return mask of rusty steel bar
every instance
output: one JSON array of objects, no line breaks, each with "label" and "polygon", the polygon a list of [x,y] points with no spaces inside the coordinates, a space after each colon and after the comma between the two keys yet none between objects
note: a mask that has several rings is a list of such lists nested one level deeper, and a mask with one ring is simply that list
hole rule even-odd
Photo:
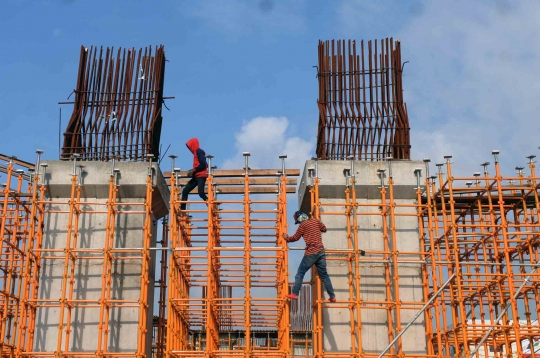
[{"label": "rusty steel bar", "polygon": [[343,160],[350,156],[358,160],[383,160],[388,157],[396,159],[410,159],[410,130],[406,106],[403,99],[402,80],[402,71],[400,42],[389,38],[379,41],[369,41],[365,49],[363,40],[360,44],[360,54],[357,54],[356,41],[319,41],[318,60],[318,68],[319,96],[318,100],[319,118],[316,153],[318,158],[325,159]]},{"label": "rusty steel bar", "polygon": [[107,161],[113,158],[124,160],[143,161],[147,154],[154,154],[154,160],[159,160],[159,148],[162,120],[163,86],[164,81],[165,59],[164,46],[159,46],[153,51],[151,47],[138,50],[130,49],[99,48],[95,47],[81,47],[77,84],[74,90],[75,96],[73,112],[64,133],[64,141],[60,158],[67,161],[73,153],[81,154],[81,160],[92,160]]}]

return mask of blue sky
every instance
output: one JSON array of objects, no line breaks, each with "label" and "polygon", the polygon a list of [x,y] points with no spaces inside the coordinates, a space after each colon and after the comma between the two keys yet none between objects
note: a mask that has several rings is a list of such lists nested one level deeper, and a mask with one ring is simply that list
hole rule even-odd
[{"label": "blue sky", "polygon": [[[35,148],[46,149],[45,158],[56,159],[58,155],[58,102],[66,99],[75,86],[79,47],[92,45],[135,47],[164,44],[167,58],[165,94],[177,98],[166,102],[171,112],[165,111],[162,143],[164,148],[171,144],[169,152],[180,155],[179,166],[186,168],[191,162],[183,143],[192,136],[198,136],[204,149],[215,156],[219,167],[239,165],[239,152],[249,150],[259,155],[252,160],[255,166],[279,166],[277,156],[287,150],[292,159],[289,166],[299,167],[313,154],[317,122],[317,84],[313,67],[317,62],[317,40],[322,39],[378,39],[391,36],[402,40],[403,60],[409,62],[405,69],[404,85],[412,131],[412,159],[431,157],[434,161],[446,154],[453,154],[457,166],[468,173],[488,158],[492,149],[501,149],[501,159],[511,161],[509,168],[525,162],[523,157],[537,151],[539,102],[536,98],[540,84],[535,78],[540,69],[539,47],[536,20],[540,14],[540,5],[532,1],[360,1],[254,0],[160,1],[4,0],[1,13],[0,102],[2,106],[0,152],[33,161]],[[63,127],[71,112],[70,106],[63,106]]]}]

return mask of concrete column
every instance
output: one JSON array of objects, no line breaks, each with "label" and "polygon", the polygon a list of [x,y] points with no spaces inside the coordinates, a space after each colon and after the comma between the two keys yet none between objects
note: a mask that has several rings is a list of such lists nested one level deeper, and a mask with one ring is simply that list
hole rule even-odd
[{"label": "concrete column", "polygon": [[[350,314],[348,309],[331,308],[323,310],[323,321],[324,351],[351,352]],[[321,204],[330,203],[345,203],[346,179],[342,171],[350,166],[350,161],[318,161],[319,193]],[[389,344],[387,311],[383,309],[361,309],[361,337],[365,353],[380,353]],[[385,169],[388,177],[388,162],[376,162],[354,161],[357,203],[362,204],[381,204],[380,179],[376,170]],[[424,163],[412,161],[392,161],[392,174],[394,181],[394,197],[396,204],[416,203],[416,178],[414,172],[414,168],[424,168]],[[386,301],[384,263],[360,263],[360,293],[362,300],[377,301]],[[358,215],[358,230],[359,248],[367,251],[384,249],[382,216],[378,215]],[[399,283],[400,301],[423,302],[423,295],[420,264],[400,264],[398,265]],[[320,215],[328,230],[323,236],[325,249],[347,249],[347,227],[345,215],[336,216]],[[396,217],[398,251],[420,251],[419,231],[417,217]],[[327,261],[328,269],[338,300],[349,300],[348,268],[346,260],[341,261]],[[425,320],[421,316],[416,322],[403,336],[403,348],[406,353],[426,353]],[[307,161],[299,189],[300,210],[310,212],[310,201],[308,169],[315,168],[315,161]],[[408,323],[417,311],[413,310],[402,310],[401,316],[402,328]],[[322,206],[320,211],[345,211],[345,206],[329,207]],[[377,212],[377,207],[359,207],[358,212]],[[399,213],[409,212],[415,214],[415,208],[398,208]],[[388,184],[387,176],[384,183]],[[393,321],[395,325],[395,311]],[[363,258],[368,259],[369,254]],[[323,296],[327,298],[326,291]]]},{"label": "concrete column", "polygon": [[[119,187],[117,202],[127,204],[117,207],[120,211],[116,216],[114,232],[114,248],[143,248],[143,230],[145,219],[144,206],[134,204],[145,202],[149,163],[121,162],[114,165],[119,171],[118,181]],[[107,205],[97,205],[93,203],[107,204],[112,163],[99,162],[79,162],[83,166],[80,180],[82,187],[81,201],[89,203],[80,206],[86,212],[79,216],[77,248],[100,249],[104,247],[107,216]],[[43,249],[66,249],[68,214],[57,212],[70,210],[67,204],[70,198],[73,163],[64,161],[49,161],[45,179],[48,200],[52,202],[48,207],[44,222]],[[134,352],[137,348],[139,307],[112,308],[109,315],[109,334],[107,348],[108,352]],[[103,252],[77,254],[82,258],[76,260],[73,299],[98,301],[101,296],[103,265]],[[72,310],[69,350],[73,352],[95,352],[97,347],[99,316],[100,310],[93,301],[91,308],[80,305]],[[140,298],[142,260],[138,258],[113,261],[111,300],[132,300],[137,303]],[[42,352],[53,352],[57,350],[58,330],[60,309],[56,307],[39,307],[37,311],[36,334],[33,349]],[[39,299],[59,301],[61,294],[64,259],[42,259],[39,283]],[[156,247],[157,221],[168,213],[169,191],[158,165],[154,162],[154,188],[152,200],[152,222],[150,247]],[[151,251],[149,270],[146,351],[147,357],[151,357],[151,343],[153,308],[155,251]],[[141,257],[139,253],[115,253],[117,257]],[[65,252],[43,253],[43,255],[65,257]],[[65,327],[64,329],[62,351],[65,344]],[[88,259],[89,255],[97,259]]]}]

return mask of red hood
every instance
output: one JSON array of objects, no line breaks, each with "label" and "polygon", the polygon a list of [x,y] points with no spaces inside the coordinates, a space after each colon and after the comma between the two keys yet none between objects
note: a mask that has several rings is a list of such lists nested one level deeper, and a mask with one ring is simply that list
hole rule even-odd
[{"label": "red hood", "polygon": [[200,148],[199,142],[197,138],[192,138],[187,141],[186,145],[191,152],[193,153],[197,152],[195,151]]}]

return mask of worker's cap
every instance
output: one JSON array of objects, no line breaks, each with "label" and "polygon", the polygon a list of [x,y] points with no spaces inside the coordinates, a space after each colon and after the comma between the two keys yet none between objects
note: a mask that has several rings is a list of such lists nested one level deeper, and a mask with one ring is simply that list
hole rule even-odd
[{"label": "worker's cap", "polygon": [[308,219],[309,219],[309,215],[301,211],[296,211],[293,216],[294,220],[295,220],[295,224],[298,224]]}]

